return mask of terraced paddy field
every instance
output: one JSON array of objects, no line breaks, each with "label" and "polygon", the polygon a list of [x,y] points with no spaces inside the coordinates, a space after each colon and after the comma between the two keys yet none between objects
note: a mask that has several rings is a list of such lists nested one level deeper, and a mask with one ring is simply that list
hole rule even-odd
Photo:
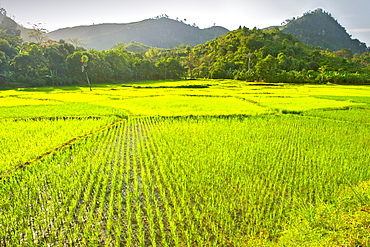
[{"label": "terraced paddy field", "polygon": [[370,100],[370,86],[262,84],[225,80],[176,81],[142,82],[120,85],[94,85],[92,93],[85,87],[28,88],[0,91],[0,229],[0,246],[292,246],[370,246]]}]

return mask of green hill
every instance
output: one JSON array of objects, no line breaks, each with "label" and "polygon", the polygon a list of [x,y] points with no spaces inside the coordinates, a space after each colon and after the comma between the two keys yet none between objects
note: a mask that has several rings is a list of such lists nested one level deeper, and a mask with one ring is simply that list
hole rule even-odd
[{"label": "green hill", "polygon": [[26,28],[21,25],[20,25],[6,15],[6,11],[4,12],[0,12],[0,22],[1,24],[6,26],[7,27],[11,27],[15,29],[19,30],[19,35],[23,37],[21,38],[25,41],[30,41],[30,40],[27,35],[28,31]]},{"label": "green hill", "polygon": [[202,29],[195,26],[191,26],[182,22],[166,18],[162,18],[158,19],[150,19],[138,22],[126,24],[103,24],[88,26],[81,26],[61,29],[48,33],[48,37],[55,40],[77,38],[83,43],[86,43],[88,48],[93,48],[99,50],[105,50],[109,49],[118,43],[128,43],[135,41],[151,47],[168,48],[183,44],[188,45],[195,45],[204,43],[228,32],[228,30],[222,27],[215,26],[210,28]]},{"label": "green hill", "polygon": [[301,18],[294,18],[291,20],[286,20],[286,25],[280,27],[282,31],[296,36],[303,42],[314,47],[319,46],[324,49],[328,49],[331,51],[336,51],[345,48],[350,49],[354,53],[360,53],[369,52],[370,50],[365,43],[361,42],[357,39],[352,39],[344,27],[341,26],[333,17],[330,13],[326,12],[321,9],[318,9],[314,11],[306,12]]},{"label": "green hill", "polygon": [[125,49],[130,52],[137,53],[144,53],[148,51],[148,50],[152,48],[153,47],[148,46],[138,42],[134,41],[132,41],[132,42],[124,44],[123,43],[119,43],[114,46],[113,45],[113,49],[117,49],[121,47]]},{"label": "green hill", "polygon": [[369,78],[368,53],[360,54],[349,56],[344,52],[332,52],[307,45],[300,41],[296,36],[282,31],[277,28],[269,30],[262,30],[255,28],[251,30],[245,27],[241,27],[237,30],[228,32],[228,33],[204,44],[194,47],[192,56],[189,56],[188,65],[190,75],[195,78],[232,79],[237,79],[249,81],[316,83],[323,83],[327,82],[349,84],[347,83],[361,84],[369,83]]}]

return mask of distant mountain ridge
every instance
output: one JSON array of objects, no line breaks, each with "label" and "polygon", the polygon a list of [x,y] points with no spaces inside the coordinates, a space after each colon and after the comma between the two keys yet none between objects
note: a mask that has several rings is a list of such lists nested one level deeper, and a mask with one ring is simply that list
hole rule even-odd
[{"label": "distant mountain ridge", "polygon": [[337,51],[343,48],[350,49],[354,53],[359,53],[370,52],[370,50],[365,43],[361,42],[357,39],[352,39],[350,35],[347,33],[346,29],[339,24],[337,20],[335,20],[331,14],[321,9],[316,9],[316,10],[307,12],[301,17],[290,20],[285,20],[286,24],[279,28],[284,32],[294,35],[303,42],[307,44],[315,47],[319,46],[324,49],[328,49],[331,51]]},{"label": "distant mountain ridge", "polygon": [[[56,40],[64,39],[62,40],[77,39],[82,44],[86,44],[86,48],[90,48],[100,50],[106,50],[110,49],[119,43],[131,44],[129,47],[136,51],[142,51],[150,47],[165,48],[169,48],[181,45],[189,45],[193,46],[204,43],[226,34],[229,30],[223,27],[217,26],[203,29],[166,17],[150,19],[137,22],[122,24],[114,23],[102,24],[87,26],[79,26],[59,29],[55,31],[47,33],[48,38]],[[301,17],[286,20],[284,25],[266,28],[267,29],[277,28],[286,33],[290,33],[303,42],[311,46],[318,47],[332,51],[337,51],[343,48],[349,49],[354,53],[359,53],[370,52],[370,47],[357,39],[353,39],[331,14],[321,9],[305,12]],[[29,38],[27,34],[29,30],[24,27],[2,13],[0,13],[0,23],[5,17],[7,22],[18,27],[24,41],[36,41]]]},{"label": "distant mountain ridge", "polygon": [[69,28],[65,28],[54,31],[47,34],[48,37],[55,40],[77,38],[83,43],[86,43],[88,48],[93,48],[99,50],[106,50],[111,48],[118,43],[129,43],[135,41],[151,47],[165,48],[169,48],[184,44],[194,46],[198,44],[202,44],[219,36],[226,34],[229,30],[222,27],[216,26],[204,29],[201,29],[195,26],[191,26],[182,22],[164,17],[157,19],[149,19],[138,22],[123,24],[101,24],[89,26],[80,26]]}]

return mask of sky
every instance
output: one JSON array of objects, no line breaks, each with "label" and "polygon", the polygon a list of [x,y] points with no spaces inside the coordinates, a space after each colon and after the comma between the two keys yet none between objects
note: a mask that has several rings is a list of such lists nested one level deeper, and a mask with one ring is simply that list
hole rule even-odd
[{"label": "sky", "polygon": [[304,12],[321,8],[330,13],[351,35],[370,46],[370,0],[364,0],[180,0],[78,0],[0,0],[0,6],[6,9],[9,16],[13,16],[16,22],[28,28],[32,26],[28,24],[41,23],[49,32],[60,28],[103,23],[126,23],[135,22],[165,14],[170,18],[182,20],[186,19],[185,23],[193,25],[194,23],[201,28],[205,28],[215,25],[224,27],[230,30],[234,30],[241,26],[262,28],[279,25],[286,19],[302,16]]}]

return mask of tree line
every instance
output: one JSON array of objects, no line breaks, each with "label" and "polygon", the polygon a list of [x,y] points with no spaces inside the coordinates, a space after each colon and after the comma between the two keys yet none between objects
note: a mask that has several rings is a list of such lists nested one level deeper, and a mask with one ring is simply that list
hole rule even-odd
[{"label": "tree line", "polygon": [[88,62],[84,69],[85,73],[88,72],[91,83],[122,83],[130,81],[167,79],[193,78],[234,79],[252,81],[306,83],[328,83],[365,84],[370,82],[370,53],[354,54],[348,49],[344,49],[334,52],[323,50],[319,47],[311,47],[299,41],[295,36],[281,32],[277,29],[269,30],[250,29],[243,27],[203,44],[192,47],[183,45],[168,49],[151,48],[146,51],[135,53],[127,51],[124,44],[118,44],[111,49],[102,51],[90,50],[80,47],[74,42],[46,40],[42,39],[36,42],[23,42],[15,23],[4,17],[0,27],[0,87],[59,85],[68,85],[86,83],[86,77],[82,70],[81,57],[88,56]]}]

